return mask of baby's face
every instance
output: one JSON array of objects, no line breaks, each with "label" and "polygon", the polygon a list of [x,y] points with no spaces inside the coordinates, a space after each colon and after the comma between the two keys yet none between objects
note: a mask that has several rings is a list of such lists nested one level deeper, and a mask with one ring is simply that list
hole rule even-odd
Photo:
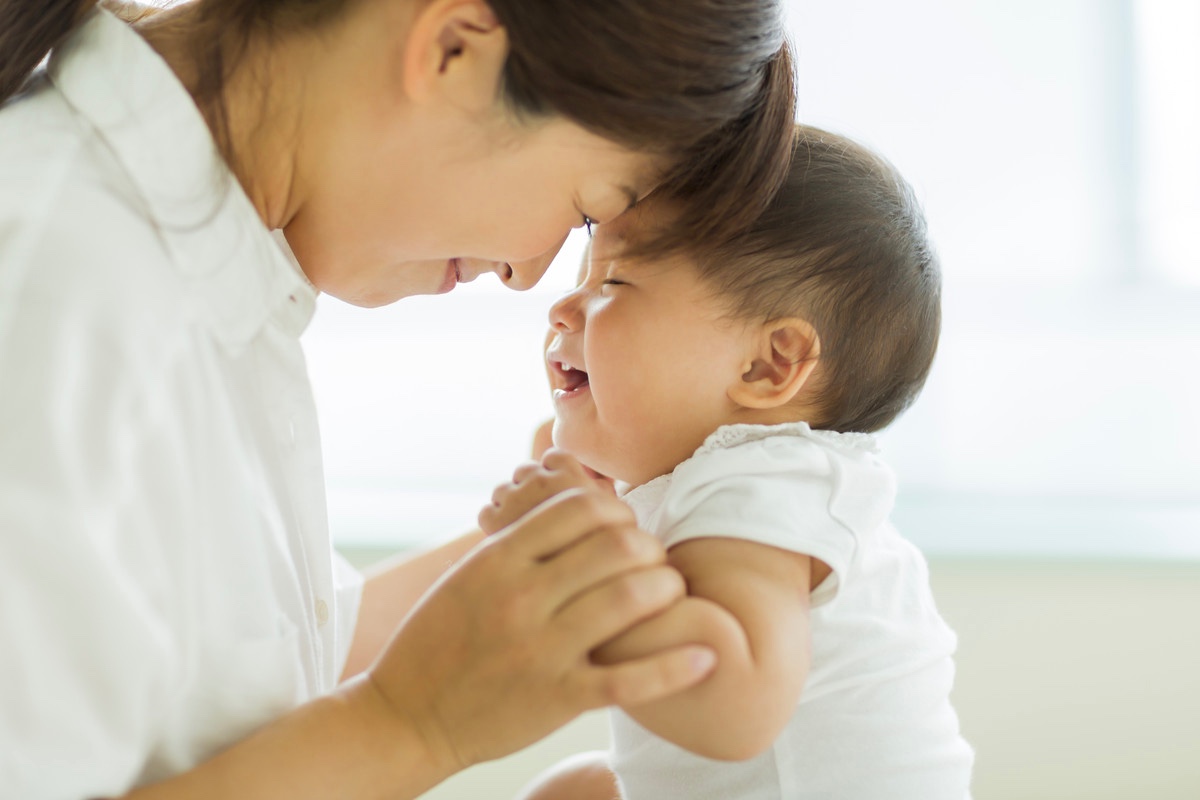
[{"label": "baby's face", "polygon": [[680,254],[646,261],[620,257],[641,226],[654,223],[654,203],[647,203],[596,230],[577,287],[552,306],[545,354],[556,414],[554,442],[600,473],[636,485],[666,473],[688,457],[719,426],[734,421],[738,406],[728,397],[728,389],[750,368],[752,350],[749,327],[730,319],[712,292],[702,283],[692,262]]}]

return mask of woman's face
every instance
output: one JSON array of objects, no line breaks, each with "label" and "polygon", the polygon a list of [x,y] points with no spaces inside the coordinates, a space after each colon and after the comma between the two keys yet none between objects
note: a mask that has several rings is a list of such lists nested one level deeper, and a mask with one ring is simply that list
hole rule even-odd
[{"label": "woman's face", "polygon": [[[281,93],[298,96],[295,114],[272,113],[271,120],[286,120],[296,133],[284,142],[288,174],[280,224],[305,273],[318,289],[357,305],[377,307],[410,295],[443,293],[486,272],[495,272],[511,288],[525,289],[537,282],[571,230],[589,220],[610,221],[655,187],[667,165],[654,156],[628,150],[560,116],[521,118],[502,99],[509,46],[505,30],[484,0],[430,0],[420,3],[394,1],[350,4],[350,10],[315,36],[300,36],[271,53]],[[290,53],[300,67],[284,70]]]},{"label": "woman's face", "polygon": [[[661,166],[656,158],[625,149],[562,118],[520,124],[501,112],[487,125],[407,127],[404,146],[390,146],[384,134],[372,142],[342,149],[315,174],[309,201],[284,230],[309,279],[322,291],[356,305],[380,306],[411,295],[442,293],[491,271],[513,289],[527,289],[538,281],[572,229],[589,221],[609,222],[654,188]],[[414,142],[412,131],[431,130],[425,142]]]}]

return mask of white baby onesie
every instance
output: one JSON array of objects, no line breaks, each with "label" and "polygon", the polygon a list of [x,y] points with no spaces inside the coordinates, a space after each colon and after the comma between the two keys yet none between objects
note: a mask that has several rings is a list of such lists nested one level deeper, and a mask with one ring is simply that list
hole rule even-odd
[{"label": "white baby onesie", "polygon": [[622,493],[643,526],[669,547],[687,540],[717,536],[750,540],[819,558],[833,572],[811,595],[812,664],[798,707],[771,748],[747,762],[723,762],[700,757],[656,737],[618,709],[613,712],[611,763],[627,800],[966,800],[974,754],[960,734],[958,719],[948,697],[953,683],[956,638],[935,609],[924,557],[887,521],[896,494],[893,472],[879,459],[872,436],[811,430],[805,423],[770,426],[737,425],[720,428],[674,472]]}]

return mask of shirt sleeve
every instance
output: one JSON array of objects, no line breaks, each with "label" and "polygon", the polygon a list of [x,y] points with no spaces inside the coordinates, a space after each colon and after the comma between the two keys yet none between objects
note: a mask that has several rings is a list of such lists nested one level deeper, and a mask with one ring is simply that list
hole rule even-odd
[{"label": "shirt sleeve", "polygon": [[676,471],[659,517],[660,536],[667,548],[691,539],[718,537],[737,538],[812,556],[828,564],[833,574],[811,595],[814,607],[834,599],[856,555],[860,539],[884,523],[894,498],[894,481],[891,471],[870,453],[833,447],[807,437],[776,437],[703,453],[679,466]]},{"label": "shirt sleeve", "polygon": [[0,419],[4,420],[0,443],[0,750],[0,795],[30,800],[109,796],[125,793],[140,774],[180,682],[180,659],[173,618],[171,556],[151,506],[171,504],[176,481],[171,441],[156,441],[154,425],[137,409],[147,387],[134,378],[128,339],[117,335],[119,313],[105,308],[103,288],[61,282],[63,265],[98,265],[130,253],[129,226],[118,219],[90,219],[91,237],[69,209],[58,208],[66,220],[47,224],[6,213],[8,234],[0,238],[0,311]]},{"label": "shirt sleeve", "polygon": [[6,796],[29,798],[78,798],[123,794],[140,774],[177,680],[178,666],[172,629],[153,586],[162,571],[129,554],[109,527],[114,519],[99,508],[87,516],[47,505],[65,503],[61,495],[14,492],[10,479],[11,461],[0,466],[0,479],[4,484],[0,507],[0,627],[6,640],[0,656],[0,783]]}]

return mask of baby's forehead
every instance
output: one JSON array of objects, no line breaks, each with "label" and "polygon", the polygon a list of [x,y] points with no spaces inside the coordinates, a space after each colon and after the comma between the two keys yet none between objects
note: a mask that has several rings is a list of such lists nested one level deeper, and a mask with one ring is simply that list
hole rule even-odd
[{"label": "baby's forehead", "polygon": [[682,252],[675,252],[648,254],[629,253],[624,250],[609,251],[595,250],[594,239],[586,248],[576,276],[576,286],[580,286],[589,281],[595,282],[608,277],[616,277],[633,280],[659,275],[685,267],[695,269],[695,261],[688,255]]},{"label": "baby's forehead", "polygon": [[669,201],[652,196],[638,204],[615,219],[595,226],[593,236],[586,242],[576,280],[577,285],[586,280],[590,269],[604,271],[619,267],[624,270],[638,270],[661,269],[688,256],[682,252],[643,252],[646,245],[654,241],[674,219],[678,212]]}]

